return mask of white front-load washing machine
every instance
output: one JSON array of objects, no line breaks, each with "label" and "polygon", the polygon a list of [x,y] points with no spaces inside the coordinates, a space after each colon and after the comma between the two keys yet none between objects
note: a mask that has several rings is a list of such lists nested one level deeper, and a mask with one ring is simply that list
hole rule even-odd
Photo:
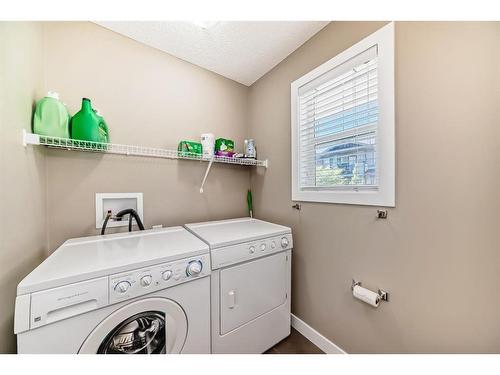
[{"label": "white front-load washing machine", "polygon": [[212,319],[212,353],[262,353],[289,335],[290,327],[291,252],[293,245],[291,228],[251,218],[241,218],[228,220],[189,224],[184,226],[203,240],[210,246],[212,271],[211,277]]},{"label": "white front-load washing machine", "polygon": [[18,285],[15,316],[15,328],[19,353],[169,354],[174,353],[210,353],[210,260],[208,246],[182,227],[172,227],[163,229],[74,239],[68,240]]}]

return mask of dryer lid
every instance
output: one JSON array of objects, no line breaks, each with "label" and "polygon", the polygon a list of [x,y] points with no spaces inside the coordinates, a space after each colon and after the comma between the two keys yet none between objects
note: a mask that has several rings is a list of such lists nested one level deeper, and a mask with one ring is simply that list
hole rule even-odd
[{"label": "dryer lid", "polygon": [[233,245],[238,243],[256,240],[278,235],[291,233],[291,228],[251,218],[240,218],[227,220],[198,223],[186,224],[185,227],[209,244],[211,249]]},{"label": "dryer lid", "polygon": [[22,280],[17,289],[17,294],[20,295],[90,279],[161,263],[168,262],[208,253],[209,249],[205,243],[182,227],[172,227],[161,229],[78,238],[69,240],[62,245],[34,270]]}]

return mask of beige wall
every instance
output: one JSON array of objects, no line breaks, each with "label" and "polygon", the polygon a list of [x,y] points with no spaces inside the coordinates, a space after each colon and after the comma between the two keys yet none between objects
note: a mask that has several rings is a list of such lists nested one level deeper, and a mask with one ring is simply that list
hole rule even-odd
[{"label": "beige wall", "polygon": [[31,114],[33,102],[41,94],[42,78],[42,25],[37,23],[24,23],[0,22],[0,191],[2,217],[0,221],[0,312],[0,353],[15,352],[15,338],[13,332],[13,318],[16,287],[20,280],[34,268],[46,254],[46,186],[44,149],[24,148],[21,143],[21,132],[23,128],[29,131],[31,127]]},{"label": "beige wall", "polygon": [[[79,110],[82,97],[89,97],[102,112],[110,128],[111,142],[170,148],[176,148],[179,141],[184,139],[199,140],[201,132],[213,132],[218,136],[234,139],[237,146],[242,147],[246,132],[248,88],[244,86],[91,23],[45,23],[45,89],[58,91],[72,114]],[[61,152],[57,150],[50,150],[47,157],[49,250],[53,250],[68,238],[95,234],[95,192],[144,192],[145,225],[149,227],[154,224],[179,225],[193,221],[227,218],[246,215],[246,192],[249,186],[249,170],[245,168],[215,165],[209,177],[203,195],[198,192],[206,167],[206,163]]]},{"label": "beige wall", "polygon": [[[500,305],[495,294],[500,281],[500,257],[498,239],[500,203],[500,129],[498,120],[500,103],[500,23],[396,23],[396,141],[397,155],[396,208],[389,210],[388,221],[375,221],[376,207],[310,203],[303,203],[301,212],[291,209],[290,154],[290,83],[380,27],[383,23],[332,22],[250,88],[249,127],[261,154],[270,159],[270,167],[264,175],[260,171],[252,172],[255,210],[258,217],[290,225],[294,232],[294,249],[292,303],[292,312],[350,353],[403,352],[500,352]],[[383,287],[391,292],[391,301],[375,310],[351,297],[350,284],[353,277],[363,281],[365,286],[372,288]]]},{"label": "beige wall", "polygon": [[145,225],[162,224],[166,226],[181,225],[187,222],[235,217],[246,215],[246,192],[249,186],[249,168],[214,165],[203,194],[198,193],[207,163],[78,153],[21,146],[21,128],[30,129],[32,105],[49,90],[58,91],[72,114],[79,110],[82,97],[89,97],[104,115],[110,128],[112,142],[170,148],[176,148],[179,140],[198,140],[201,133],[208,132],[235,140],[237,147],[242,147],[246,132],[248,88],[244,86],[88,22],[4,23],[0,24],[2,48],[1,117],[1,180],[2,211],[6,213],[1,226],[0,281],[4,287],[0,296],[0,352],[14,352],[13,318],[15,291],[18,282],[46,256],[68,238],[95,234],[95,192],[144,192]]},{"label": "beige wall", "polygon": [[[1,59],[1,182],[2,210],[8,214],[1,222],[0,281],[5,287],[0,298],[0,353],[15,350],[12,322],[16,284],[48,253],[69,237],[96,234],[94,219],[94,192],[143,191],[146,223],[170,225],[245,215],[245,192],[249,184],[249,170],[228,166],[215,166],[202,196],[198,190],[206,165],[193,162],[130,158],[27,148],[20,146],[20,129],[29,129],[32,103],[48,89],[59,91],[72,114],[79,108],[81,96],[90,97],[107,118],[113,142],[174,148],[180,139],[197,139],[200,133],[211,130],[218,135],[235,139],[239,146],[248,134],[256,139],[260,155],[270,159],[270,168],[250,173],[257,217],[293,226],[295,239],[293,287],[293,312],[349,352],[500,352],[500,304],[495,301],[495,287],[500,281],[500,258],[495,234],[500,206],[499,147],[500,23],[398,23],[396,28],[397,206],[389,211],[388,221],[375,221],[375,207],[304,203],[300,212],[291,209],[290,194],[290,86],[291,82],[383,25],[379,23],[333,22],[256,83],[250,89],[90,23],[0,23]],[[349,289],[352,276],[361,279],[367,287],[383,287],[391,291],[391,301],[374,310],[352,299]]]}]

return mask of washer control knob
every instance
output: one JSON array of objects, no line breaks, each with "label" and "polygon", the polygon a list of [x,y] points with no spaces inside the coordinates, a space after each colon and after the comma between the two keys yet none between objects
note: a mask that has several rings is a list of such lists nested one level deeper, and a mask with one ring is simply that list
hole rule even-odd
[{"label": "washer control knob", "polygon": [[249,249],[249,251],[252,255],[255,251],[255,247],[254,246],[250,246]]},{"label": "washer control knob", "polygon": [[266,244],[264,243],[260,245],[260,247],[261,251],[265,251],[266,249]]},{"label": "washer control knob", "polygon": [[200,274],[202,270],[203,266],[201,261],[197,260],[193,261],[190,261],[186,269],[186,274],[189,276],[196,276]]},{"label": "washer control knob", "polygon": [[167,270],[162,273],[162,279],[166,281],[168,281],[172,276],[173,272],[171,270]]},{"label": "washer control knob", "polygon": [[150,286],[152,282],[152,276],[150,275],[145,275],[147,276],[143,276],[140,280],[141,286],[146,287]]},{"label": "washer control knob", "polygon": [[289,242],[287,238],[286,237],[282,237],[281,242],[281,246],[282,248],[286,248],[289,244]]},{"label": "washer control knob", "polygon": [[126,281],[121,281],[116,284],[114,288],[115,291],[121,294],[125,293],[129,289],[131,285],[130,282]]}]

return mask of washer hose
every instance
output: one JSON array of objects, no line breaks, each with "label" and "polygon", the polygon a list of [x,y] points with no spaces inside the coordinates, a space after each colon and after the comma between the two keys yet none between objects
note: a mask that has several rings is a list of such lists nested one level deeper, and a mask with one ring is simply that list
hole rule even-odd
[{"label": "washer hose", "polygon": [[135,210],[133,209],[124,209],[116,214],[115,216],[116,220],[121,221],[122,217],[128,214],[130,215],[129,220],[129,232],[132,231],[132,217],[134,218],[140,230],[144,230],[144,226],[139,216]]}]

